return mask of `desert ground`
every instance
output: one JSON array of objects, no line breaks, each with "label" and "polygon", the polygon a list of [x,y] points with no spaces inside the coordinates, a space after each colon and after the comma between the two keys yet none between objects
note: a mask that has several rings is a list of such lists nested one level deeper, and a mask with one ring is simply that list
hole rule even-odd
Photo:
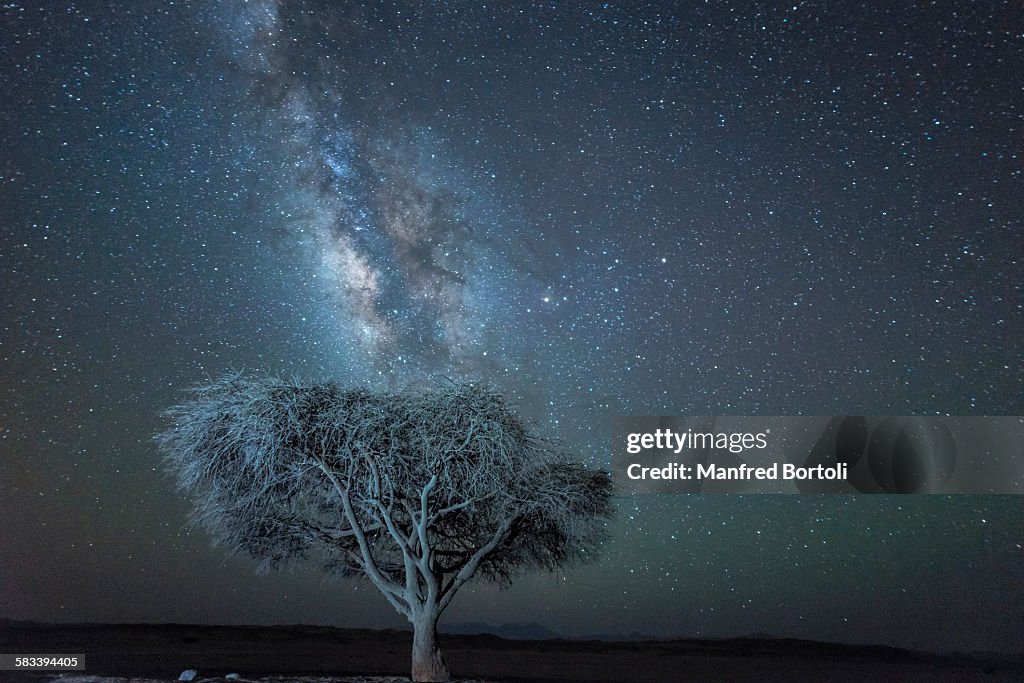
[{"label": "desert ground", "polygon": [[[456,680],[484,683],[547,683],[579,681],[622,683],[637,681],[748,681],[760,683],[802,681],[1024,681],[1024,657],[993,655],[937,655],[877,646],[853,646],[780,639],[687,640],[624,642],[558,640],[507,640],[492,636],[441,635],[441,647]],[[239,626],[48,624],[0,622],[0,652],[24,654],[60,653],[84,655],[87,670],[67,673],[0,672],[0,680],[75,683],[142,683],[176,681],[183,669],[197,670],[196,682],[224,681],[228,674],[237,674],[241,681],[320,683],[395,683],[408,681],[410,632],[339,629],[313,626],[244,627]]]}]

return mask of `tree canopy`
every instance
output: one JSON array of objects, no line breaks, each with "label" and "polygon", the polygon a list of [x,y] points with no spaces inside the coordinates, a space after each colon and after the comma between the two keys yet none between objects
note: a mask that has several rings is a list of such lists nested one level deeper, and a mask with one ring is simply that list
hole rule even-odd
[{"label": "tree canopy", "polygon": [[[593,557],[605,537],[605,520],[612,514],[609,474],[580,465],[559,443],[543,437],[513,411],[498,391],[473,383],[387,392],[340,388],[337,384],[230,375],[195,390],[191,399],[166,411],[170,426],[156,438],[180,487],[195,497],[194,518],[221,544],[259,560],[262,570],[297,561],[316,561],[328,572],[368,578],[400,613],[433,635],[437,616],[448,606],[457,590],[475,575],[505,584],[520,570],[557,568]],[[419,679],[432,681],[440,669]]]}]

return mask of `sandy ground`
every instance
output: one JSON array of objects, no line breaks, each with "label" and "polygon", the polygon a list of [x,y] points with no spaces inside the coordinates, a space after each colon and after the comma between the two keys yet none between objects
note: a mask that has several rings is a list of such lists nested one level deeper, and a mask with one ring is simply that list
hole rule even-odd
[{"label": "sandy ground", "polygon": [[[543,641],[512,641],[490,636],[445,636],[440,639],[447,663],[459,681],[479,683],[547,683],[581,681],[600,683],[626,683],[634,681],[748,681],[752,683],[885,680],[931,682],[1024,680],[1024,658],[995,656],[939,656],[882,647],[860,647],[787,640],[670,641],[620,642],[547,640]],[[142,683],[175,681],[184,669],[198,670],[197,682],[223,682],[227,673],[238,673],[241,681],[316,683],[406,683],[412,635],[406,632],[353,630],[305,626],[279,627],[239,627],[171,625],[37,625],[0,623],[0,652],[83,654],[86,671],[61,674],[0,671],[0,680],[72,683]]]}]

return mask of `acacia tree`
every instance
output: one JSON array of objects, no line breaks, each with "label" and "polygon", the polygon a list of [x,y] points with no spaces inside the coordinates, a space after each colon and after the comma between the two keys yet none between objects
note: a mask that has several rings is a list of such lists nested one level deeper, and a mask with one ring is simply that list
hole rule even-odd
[{"label": "acacia tree", "polygon": [[229,550],[257,558],[263,571],[298,561],[315,561],[328,571],[368,579],[413,626],[412,680],[441,682],[451,677],[437,645],[437,620],[459,589],[475,575],[506,585],[520,569],[555,568],[593,557],[605,535],[605,523],[611,512],[609,474],[577,464],[560,445],[536,434],[492,388],[466,383],[428,389],[382,392],[341,388],[335,384],[233,375],[194,390],[192,399],[165,411],[171,426],[155,437],[180,488],[194,495],[193,519]]}]

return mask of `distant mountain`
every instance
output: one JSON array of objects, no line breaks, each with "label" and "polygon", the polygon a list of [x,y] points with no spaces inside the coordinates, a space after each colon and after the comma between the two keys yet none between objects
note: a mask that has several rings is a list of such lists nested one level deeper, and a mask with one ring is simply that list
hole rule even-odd
[{"label": "distant mountain", "polygon": [[0,628],[10,628],[29,627],[37,625],[40,622],[36,622],[28,620],[17,620],[2,618],[0,618]]},{"label": "distant mountain", "polygon": [[451,624],[443,624],[438,628],[442,634],[459,635],[491,635],[510,640],[551,640],[558,639],[578,641],[628,642],[665,641],[669,638],[635,631],[629,634],[617,633],[600,633],[571,636],[565,636],[537,622],[521,623],[506,623],[499,626],[484,622],[459,622]]},{"label": "distant mountain", "polygon": [[637,642],[666,641],[671,639],[662,636],[658,636],[640,632],[634,631],[628,634],[618,633],[606,633],[588,634],[570,637],[571,640],[586,641],[619,642],[625,643],[630,642]]},{"label": "distant mountain", "polygon": [[461,622],[450,624],[442,624],[439,630],[443,633],[454,635],[494,635],[505,639],[516,640],[548,640],[562,638],[563,636],[541,624],[536,622],[522,623],[507,623],[497,626],[483,622]]}]

